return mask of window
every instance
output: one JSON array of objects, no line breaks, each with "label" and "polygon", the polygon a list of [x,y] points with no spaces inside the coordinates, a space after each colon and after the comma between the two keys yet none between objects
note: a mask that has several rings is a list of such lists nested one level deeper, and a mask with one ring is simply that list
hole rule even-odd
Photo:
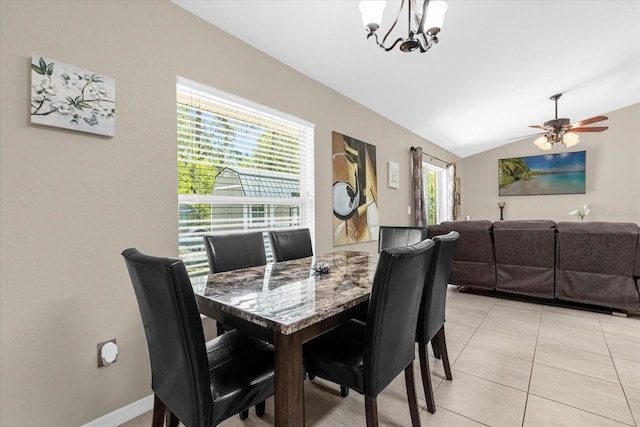
[{"label": "window", "polygon": [[183,78],[177,78],[177,161],[178,165],[179,253],[194,284],[200,282],[209,272],[203,238],[204,234],[222,234],[246,231],[263,231],[268,260],[271,256],[267,235],[268,230],[276,228],[314,228],[313,137],[314,125],[288,115]]},{"label": "window", "polygon": [[423,163],[423,187],[425,192],[425,196],[427,211],[427,225],[437,224],[448,219],[447,208],[447,175],[445,169],[440,168],[427,163]]}]

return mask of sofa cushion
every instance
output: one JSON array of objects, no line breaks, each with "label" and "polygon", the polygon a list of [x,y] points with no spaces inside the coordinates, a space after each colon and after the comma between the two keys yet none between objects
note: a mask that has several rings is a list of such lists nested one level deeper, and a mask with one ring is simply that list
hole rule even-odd
[{"label": "sofa cushion", "polygon": [[497,281],[496,286],[497,290],[538,297],[554,299],[555,235],[555,222],[548,220],[523,220],[521,221],[498,221],[493,224],[493,232],[495,251]]},{"label": "sofa cushion", "polygon": [[584,303],[630,310],[640,310],[640,297],[633,277],[638,241],[638,225],[631,223],[597,222],[574,223],[570,222],[559,222],[556,226],[558,232],[556,243],[556,283],[555,294],[556,298]]},{"label": "sofa cushion", "polygon": [[636,247],[636,254],[635,261],[634,276],[636,277],[636,281],[638,282],[640,287],[640,232],[639,230],[638,241]]},{"label": "sofa cushion", "polygon": [[544,220],[528,220],[526,221],[500,221],[494,223],[493,233],[495,249],[496,263],[515,265],[523,265],[539,267],[555,267],[555,222]]},{"label": "sofa cushion", "polygon": [[495,261],[493,242],[491,231],[492,223],[487,220],[476,220],[474,221],[452,221],[442,222],[439,226],[429,227],[428,233],[429,237],[441,234],[446,234],[452,231],[457,231],[460,236],[454,254],[449,282],[454,284],[465,285],[494,289],[496,284]]}]

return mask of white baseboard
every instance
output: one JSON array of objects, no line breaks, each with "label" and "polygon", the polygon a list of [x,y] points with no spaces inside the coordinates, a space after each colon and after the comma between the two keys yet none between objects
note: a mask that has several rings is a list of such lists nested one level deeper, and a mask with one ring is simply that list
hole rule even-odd
[{"label": "white baseboard", "polygon": [[153,409],[153,403],[154,399],[152,394],[139,400],[114,411],[90,422],[80,427],[117,427]]}]

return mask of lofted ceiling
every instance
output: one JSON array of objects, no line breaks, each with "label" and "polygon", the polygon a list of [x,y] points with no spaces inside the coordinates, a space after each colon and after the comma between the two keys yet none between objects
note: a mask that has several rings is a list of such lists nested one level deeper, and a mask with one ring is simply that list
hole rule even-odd
[{"label": "lofted ceiling", "polygon": [[[529,125],[540,124],[554,117],[554,104],[548,98],[555,93],[564,93],[559,102],[559,117],[567,117],[573,122],[640,102],[640,1],[597,1],[507,0],[495,1],[449,0],[439,43],[426,53],[385,52],[367,39],[356,1],[311,0],[285,1],[271,0],[201,1],[171,0],[176,4],[313,79],[329,87],[460,157],[465,157],[513,142],[515,138],[536,133]],[[381,36],[388,29],[398,10],[399,2],[388,0],[381,28]],[[406,36],[406,14],[399,19],[398,36]]]}]

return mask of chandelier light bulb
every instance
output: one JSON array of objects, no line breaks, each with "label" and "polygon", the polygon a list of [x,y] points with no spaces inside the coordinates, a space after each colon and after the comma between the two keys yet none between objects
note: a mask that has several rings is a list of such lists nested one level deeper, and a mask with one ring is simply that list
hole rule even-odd
[{"label": "chandelier light bulb", "polygon": [[424,26],[424,30],[432,35],[436,35],[442,28],[444,20],[444,16],[447,10],[448,6],[446,2],[441,0],[434,0],[429,3],[427,10],[427,15],[426,20]]},{"label": "chandelier light bulb", "polygon": [[386,6],[386,1],[376,0],[364,0],[359,3],[359,9],[361,13],[362,17],[362,21],[365,28],[370,32],[374,32],[378,29],[380,25],[382,20],[383,12]]},{"label": "chandelier light bulb", "polygon": [[569,133],[565,133],[562,139],[562,141],[565,145],[567,147],[571,147],[577,145],[580,141],[579,136],[577,133],[571,132],[567,132]]}]

